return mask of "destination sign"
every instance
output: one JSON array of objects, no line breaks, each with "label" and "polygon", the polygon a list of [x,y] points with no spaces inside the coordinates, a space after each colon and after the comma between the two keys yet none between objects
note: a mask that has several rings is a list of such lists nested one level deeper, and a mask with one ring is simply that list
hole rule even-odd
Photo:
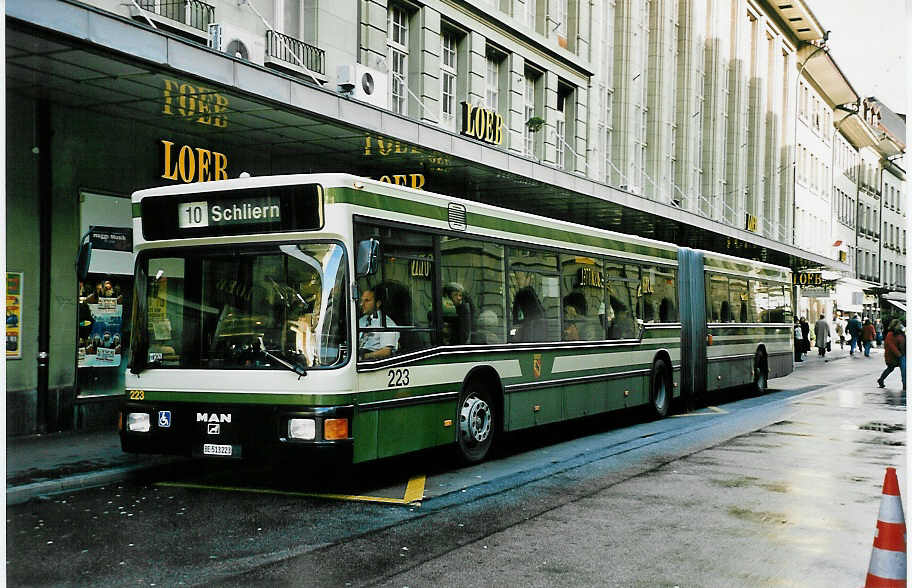
[{"label": "destination sign", "polygon": [[148,197],[141,200],[142,231],[145,239],[149,240],[263,233],[319,230],[323,225],[323,190],[318,184],[276,186],[227,190],[201,191],[166,197]]},{"label": "destination sign", "polygon": [[278,201],[260,200],[239,200],[234,202],[226,201],[209,205],[208,201],[197,201],[178,204],[178,228],[206,227],[216,225],[227,225],[251,223],[279,223],[281,219],[281,207]]}]

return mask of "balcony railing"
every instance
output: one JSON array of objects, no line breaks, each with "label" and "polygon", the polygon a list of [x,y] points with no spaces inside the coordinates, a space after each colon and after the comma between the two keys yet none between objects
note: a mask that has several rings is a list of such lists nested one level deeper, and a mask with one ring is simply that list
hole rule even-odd
[{"label": "balcony railing", "polygon": [[325,74],[325,51],[283,34],[268,29],[267,34],[267,56],[274,58],[298,67],[305,67],[311,71],[321,75]]},{"label": "balcony railing", "polygon": [[180,23],[204,32],[208,31],[208,26],[214,19],[215,7],[199,0],[138,0],[140,7],[145,10],[157,15]]}]

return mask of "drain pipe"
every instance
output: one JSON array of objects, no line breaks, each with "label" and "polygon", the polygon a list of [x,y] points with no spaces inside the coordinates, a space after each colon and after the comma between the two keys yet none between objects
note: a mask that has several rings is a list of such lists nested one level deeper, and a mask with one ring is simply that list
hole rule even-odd
[{"label": "drain pipe", "polygon": [[52,188],[51,141],[51,107],[47,100],[37,102],[36,117],[38,167],[39,233],[39,302],[37,377],[36,423],[38,433],[46,433],[48,428],[49,360],[51,269]]}]

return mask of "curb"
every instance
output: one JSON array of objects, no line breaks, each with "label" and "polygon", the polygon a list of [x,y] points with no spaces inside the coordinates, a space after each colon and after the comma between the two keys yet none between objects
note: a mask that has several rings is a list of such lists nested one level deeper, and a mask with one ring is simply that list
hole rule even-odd
[{"label": "curb", "polygon": [[160,459],[150,463],[116,467],[82,474],[77,474],[57,479],[31,483],[6,488],[6,500],[7,506],[22,504],[44,495],[50,495],[102,486],[127,479],[146,471],[161,467],[172,465],[184,460],[182,458],[173,457]]}]

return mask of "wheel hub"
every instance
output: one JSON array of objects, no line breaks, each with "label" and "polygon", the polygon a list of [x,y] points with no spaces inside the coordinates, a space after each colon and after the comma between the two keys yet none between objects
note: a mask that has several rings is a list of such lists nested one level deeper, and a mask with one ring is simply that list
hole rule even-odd
[{"label": "wheel hub", "polygon": [[474,396],[465,399],[460,412],[460,428],[462,436],[470,442],[477,443],[484,443],[491,433],[492,421],[492,417],[489,405],[483,400]]}]

